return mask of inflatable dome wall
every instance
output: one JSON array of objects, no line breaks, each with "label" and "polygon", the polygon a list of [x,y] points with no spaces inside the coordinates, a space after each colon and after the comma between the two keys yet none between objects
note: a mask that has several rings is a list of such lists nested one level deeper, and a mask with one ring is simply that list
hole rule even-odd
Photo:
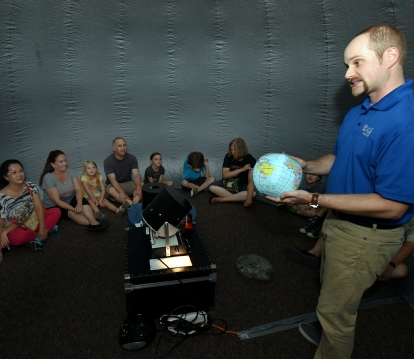
[{"label": "inflatable dome wall", "polygon": [[149,164],[150,153],[157,151],[162,154],[167,179],[173,179],[178,186],[184,159],[190,151],[202,151],[209,160],[212,174],[220,177],[222,161],[231,139],[238,137],[244,138],[252,155],[258,158],[266,152],[281,152],[305,158],[313,158],[328,153],[332,148],[338,128],[346,111],[356,103],[344,78],[343,50],[356,33],[373,24],[388,23],[398,26],[407,36],[409,51],[405,69],[406,77],[414,78],[414,0],[331,0],[321,1],[285,0],[125,0],[52,0],[48,1],[0,0],[0,162],[10,157],[23,161],[28,179],[37,182],[49,150],[60,149],[66,153],[70,165],[80,176],[83,161],[93,159],[103,173],[103,160],[112,150],[112,139],[121,135],[127,142],[128,150],[138,158],[141,175]]}]

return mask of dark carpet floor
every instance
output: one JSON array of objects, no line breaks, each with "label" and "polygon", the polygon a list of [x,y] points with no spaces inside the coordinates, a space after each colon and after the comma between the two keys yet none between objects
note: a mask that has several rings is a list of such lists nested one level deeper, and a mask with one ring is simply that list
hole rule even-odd
[{"label": "dark carpet floor", "polygon": [[[110,212],[110,226],[104,233],[92,233],[68,220],[60,220],[59,232],[50,236],[41,252],[33,252],[27,247],[13,248],[0,265],[0,357],[4,359],[29,358],[154,358],[167,352],[173,346],[160,335],[145,349],[135,352],[122,350],[118,341],[119,328],[126,317],[126,309],[123,282],[125,255],[125,228],[129,226],[127,216],[118,219]],[[240,203],[209,205],[207,193],[201,193],[190,201],[197,210],[197,226],[218,270],[214,309],[209,312],[212,317],[224,320],[232,331],[239,331],[314,311],[320,287],[315,271],[291,262],[285,256],[283,250],[285,244],[308,249],[315,241],[297,230],[306,223],[305,219],[257,200],[251,208],[245,209]],[[316,347],[305,340],[296,328],[243,341],[235,334],[205,335],[188,338],[165,358],[312,358]],[[414,351],[414,311],[406,301],[359,311],[358,315],[353,358],[411,358]],[[263,283],[246,280],[236,270],[236,261],[242,255],[251,253],[268,258],[274,267],[276,276],[270,281]],[[396,294],[393,283],[377,283],[365,294],[364,298]]]}]

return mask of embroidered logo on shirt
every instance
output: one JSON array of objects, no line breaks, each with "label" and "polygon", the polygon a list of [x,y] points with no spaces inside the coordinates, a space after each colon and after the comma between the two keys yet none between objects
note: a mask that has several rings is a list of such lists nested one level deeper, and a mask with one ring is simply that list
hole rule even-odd
[{"label": "embroidered logo on shirt", "polygon": [[365,125],[362,130],[364,136],[365,135],[367,137],[369,137],[372,132],[374,128],[370,127],[367,125]]}]

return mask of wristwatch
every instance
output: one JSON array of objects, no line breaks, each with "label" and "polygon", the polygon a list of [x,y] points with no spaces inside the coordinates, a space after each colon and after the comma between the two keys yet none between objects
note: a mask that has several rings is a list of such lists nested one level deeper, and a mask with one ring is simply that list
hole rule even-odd
[{"label": "wristwatch", "polygon": [[315,209],[319,208],[318,200],[319,196],[319,194],[316,194],[316,193],[312,195],[312,197],[311,201],[308,206],[310,207],[308,208],[312,208]]}]

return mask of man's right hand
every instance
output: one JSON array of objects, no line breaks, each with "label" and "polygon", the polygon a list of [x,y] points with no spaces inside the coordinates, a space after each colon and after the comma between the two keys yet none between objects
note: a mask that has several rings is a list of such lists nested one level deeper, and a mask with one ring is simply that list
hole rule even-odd
[{"label": "man's right hand", "polygon": [[377,277],[377,281],[388,281],[394,269],[391,265],[388,264],[385,270]]},{"label": "man's right hand", "polygon": [[133,200],[123,191],[121,192],[119,192],[119,197],[120,203],[122,203],[128,200]]},{"label": "man's right hand", "polygon": [[123,192],[119,192],[119,197],[120,203],[121,203],[125,202],[128,198],[128,196],[124,193],[126,192],[121,191]]}]

